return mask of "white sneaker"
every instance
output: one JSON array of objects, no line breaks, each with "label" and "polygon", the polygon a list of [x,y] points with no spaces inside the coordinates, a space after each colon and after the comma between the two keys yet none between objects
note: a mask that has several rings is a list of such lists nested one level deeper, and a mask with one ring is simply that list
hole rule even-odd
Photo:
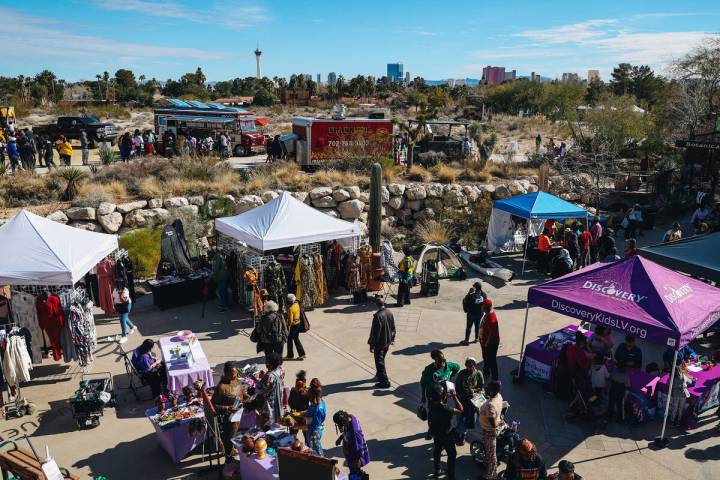
[{"label": "white sneaker", "polygon": [[127,336],[122,336],[120,340],[118,342],[119,344],[123,344],[128,341]]},{"label": "white sneaker", "polygon": [[129,333],[132,334],[134,334],[137,330],[137,326],[133,326]]}]

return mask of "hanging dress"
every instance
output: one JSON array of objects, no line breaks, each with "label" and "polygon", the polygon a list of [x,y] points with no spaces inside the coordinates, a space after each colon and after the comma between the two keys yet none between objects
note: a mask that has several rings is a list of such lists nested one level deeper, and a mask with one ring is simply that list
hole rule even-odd
[{"label": "hanging dress", "polygon": [[111,259],[107,259],[100,262],[97,266],[99,297],[99,307],[108,315],[116,315],[112,293],[116,287],[115,280],[115,262]]}]

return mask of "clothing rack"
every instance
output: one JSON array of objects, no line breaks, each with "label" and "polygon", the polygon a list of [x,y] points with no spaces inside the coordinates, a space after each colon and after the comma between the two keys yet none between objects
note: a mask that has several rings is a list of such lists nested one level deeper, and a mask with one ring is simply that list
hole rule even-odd
[{"label": "clothing rack", "polygon": [[321,245],[318,243],[311,243],[298,246],[298,256],[306,255],[319,254],[321,253]]},{"label": "clothing rack", "polygon": [[217,237],[216,242],[216,248],[226,255],[234,251],[242,260],[245,267],[251,267],[255,269],[258,274],[258,287],[262,289],[264,286],[264,270],[266,265],[275,260],[274,256],[270,255],[265,255],[261,252],[231,237],[220,233]]},{"label": "clothing rack", "polygon": [[15,291],[29,294],[34,295],[38,295],[45,292],[49,292],[54,294],[58,294],[62,292],[73,288],[73,285],[53,285],[49,286],[39,285],[11,285],[11,291]]},{"label": "clothing rack", "polygon": [[110,257],[117,262],[118,261],[125,258],[128,258],[129,254],[127,250],[123,248],[117,250],[108,256]]}]

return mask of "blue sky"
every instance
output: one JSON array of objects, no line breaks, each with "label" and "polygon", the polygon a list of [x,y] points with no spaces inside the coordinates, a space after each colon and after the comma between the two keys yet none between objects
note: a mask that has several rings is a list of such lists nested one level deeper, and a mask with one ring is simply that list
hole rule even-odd
[{"label": "blue sky", "polygon": [[682,55],[705,38],[720,33],[720,1],[550,0],[456,0],[449,2],[414,0],[309,1],[259,0],[28,0],[16,1],[0,0],[0,43],[3,47],[0,75],[33,74],[46,68],[71,81],[94,78],[96,73],[124,68],[162,80],[175,77],[201,66],[210,81],[255,75],[254,49],[258,41],[262,52],[263,74],[271,77],[300,72],[322,75],[323,81],[331,70],[349,77],[359,74],[384,75],[386,62],[403,61],[406,70],[429,79],[480,77],[483,66],[490,64],[516,68],[521,75],[534,71],[553,78],[565,72],[577,72],[584,78],[589,68],[599,69],[606,80],[612,67],[623,61],[648,64],[662,71],[669,61]]}]

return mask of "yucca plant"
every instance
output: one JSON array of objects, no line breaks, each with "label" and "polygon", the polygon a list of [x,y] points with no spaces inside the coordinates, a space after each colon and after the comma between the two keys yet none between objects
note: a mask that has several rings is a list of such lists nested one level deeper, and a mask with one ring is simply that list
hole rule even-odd
[{"label": "yucca plant", "polygon": [[110,148],[101,148],[99,151],[100,160],[103,165],[108,165],[112,164],[115,158],[115,152]]},{"label": "yucca plant", "polygon": [[415,231],[417,236],[422,242],[427,243],[443,244],[448,242],[454,234],[454,229],[450,226],[439,222],[435,220],[426,220],[419,223],[418,224]]},{"label": "yucca plant", "polygon": [[60,176],[68,183],[63,194],[63,199],[66,201],[70,201],[74,200],[78,193],[78,185],[81,180],[86,177],[85,172],[77,168],[67,168],[60,171]]}]

